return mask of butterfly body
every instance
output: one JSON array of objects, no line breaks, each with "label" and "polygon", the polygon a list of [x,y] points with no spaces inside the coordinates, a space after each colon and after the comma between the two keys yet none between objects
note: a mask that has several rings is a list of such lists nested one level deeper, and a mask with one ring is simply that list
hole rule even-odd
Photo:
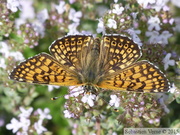
[{"label": "butterfly body", "polygon": [[51,54],[42,53],[31,58],[21,63],[14,69],[10,75],[10,78],[19,81],[24,82],[28,82],[42,84],[47,84],[69,86],[78,85],[82,85],[86,87],[85,89],[92,89],[96,90],[97,87],[105,89],[118,90],[125,90],[143,92],[163,92],[168,90],[170,86],[168,81],[163,73],[155,66],[151,63],[145,60],[136,62],[141,56],[141,50],[139,46],[127,37],[122,36],[118,35],[106,35],[102,37],[102,39],[84,35],[72,35],[64,37],[53,42],[49,49]]}]

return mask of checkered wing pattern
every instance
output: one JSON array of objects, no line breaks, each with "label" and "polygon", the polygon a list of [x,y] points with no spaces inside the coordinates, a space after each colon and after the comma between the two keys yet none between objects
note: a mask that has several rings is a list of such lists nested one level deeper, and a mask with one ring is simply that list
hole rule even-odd
[{"label": "checkered wing pattern", "polygon": [[91,48],[93,43],[93,37],[91,36],[79,35],[75,35],[73,36],[67,36],[57,40],[50,46],[50,51],[52,55],[53,56],[57,59],[56,60],[63,65],[64,65],[73,70],[82,70],[82,66],[81,64],[83,59],[84,61],[87,59],[87,55],[90,50],[91,52]]},{"label": "checkered wing pattern", "polygon": [[169,88],[169,83],[164,74],[155,66],[151,63],[147,61],[139,61],[120,71],[114,75],[107,77],[105,77],[103,81],[99,84],[99,88],[100,87],[113,90],[124,90],[140,92],[164,92],[168,90]]},{"label": "checkered wing pattern", "polygon": [[131,64],[138,60],[141,55],[141,52],[139,46],[127,37],[111,35],[107,36],[104,36],[103,39],[101,50],[101,56],[104,60],[104,70],[109,71],[106,73],[111,73],[115,72],[119,70],[121,70],[127,67]]},{"label": "checkered wing pattern", "polygon": [[68,86],[71,85],[77,85],[79,81],[78,80],[75,72],[74,72],[70,70],[64,70],[63,65],[62,65],[56,60],[51,56],[45,53],[41,53],[41,54],[35,56],[21,63],[14,69],[10,75],[10,78],[21,82],[26,82],[42,84],[64,85]]}]

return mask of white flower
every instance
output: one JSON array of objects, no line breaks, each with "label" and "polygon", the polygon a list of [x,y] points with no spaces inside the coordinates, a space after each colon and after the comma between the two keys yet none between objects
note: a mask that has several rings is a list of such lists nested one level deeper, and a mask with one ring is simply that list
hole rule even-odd
[{"label": "white flower", "polygon": [[16,133],[22,126],[21,121],[20,123],[17,119],[13,118],[12,120],[11,118],[11,123],[7,124],[6,127],[8,130],[14,130],[11,132]]},{"label": "white flower", "polygon": [[59,14],[62,14],[65,10],[66,9],[65,6],[65,2],[64,1],[60,1],[59,4],[60,5],[55,5],[55,7]]},{"label": "white flower", "polygon": [[138,3],[142,6],[144,7],[142,8],[147,8],[148,6],[148,4],[154,4],[155,2],[155,0],[137,0]]},{"label": "white flower", "polygon": [[150,37],[148,41],[150,42],[148,43],[158,43],[159,39],[158,40],[159,36],[159,32],[157,31],[147,31],[146,34],[147,37]]},{"label": "white flower", "polygon": [[44,126],[43,128],[42,122],[43,124],[43,120],[41,119],[38,120],[38,121],[34,123],[34,127],[38,134],[42,134],[44,131],[48,131],[47,130]]},{"label": "white flower", "polygon": [[69,118],[74,117],[74,116],[75,115],[67,110],[62,111],[64,112],[64,116],[65,118]]},{"label": "white flower", "polygon": [[22,127],[23,132],[27,132],[31,123],[30,120],[24,117],[21,117],[20,120]]},{"label": "white flower", "polygon": [[101,33],[101,31],[104,35],[105,31],[104,23],[101,18],[100,20],[99,18],[99,24],[98,22],[97,31],[96,29],[97,33]]},{"label": "white flower", "polygon": [[1,58],[0,59],[0,67],[4,69],[6,69],[5,59]]},{"label": "white flower", "polygon": [[178,0],[171,0],[172,3],[176,6],[180,8],[180,1]]},{"label": "white flower", "polygon": [[154,29],[157,31],[159,31],[161,29],[159,23],[160,25],[160,20],[157,15],[154,17],[152,15],[148,21],[149,27],[148,25],[148,30],[151,31]]},{"label": "white flower", "polygon": [[29,19],[34,19],[35,15],[34,9],[32,5],[33,5],[33,1],[32,0],[28,0],[24,1],[26,0],[21,0],[20,3],[22,7],[21,10],[20,14],[20,18],[15,20],[15,23],[17,28],[22,24],[26,23],[26,20]]},{"label": "white flower", "polygon": [[22,107],[19,108],[21,112],[21,114],[17,115],[22,118],[22,117],[27,118],[30,116],[33,110],[33,108],[31,106],[29,109],[25,109]]},{"label": "white flower", "polygon": [[127,31],[131,36],[133,40],[134,42],[135,40],[135,44],[136,43],[140,46],[142,46],[142,43],[138,35],[136,35],[141,33],[141,31],[139,30],[135,30],[132,28],[133,29],[128,29]]},{"label": "white flower", "polygon": [[5,58],[8,58],[9,56],[9,47],[6,42],[0,42],[0,53],[2,53]]},{"label": "white flower", "polygon": [[60,86],[52,85],[48,85],[48,91],[50,91],[50,93],[53,89],[57,89],[61,87]]},{"label": "white flower", "polygon": [[69,31],[68,35],[79,34],[79,30],[78,32],[77,28],[79,25],[79,23],[73,23],[68,26]]},{"label": "white flower", "polygon": [[76,12],[75,9],[70,9],[69,16],[68,16],[70,20],[72,20],[74,22],[79,23],[80,21],[81,16],[82,18],[82,12],[80,11]]},{"label": "white flower", "polygon": [[68,88],[72,89],[70,93],[70,96],[75,97],[76,97],[81,94],[84,93],[84,90],[82,86],[77,86],[79,87],[75,86],[71,86]]},{"label": "white flower", "polygon": [[24,60],[24,58],[21,52],[17,51],[18,52],[11,52],[10,51],[9,56],[13,57],[16,61],[20,61]]},{"label": "white flower", "polygon": [[43,9],[45,10],[40,10],[42,11],[38,12],[37,16],[38,20],[42,23],[44,23],[49,17],[47,9]]},{"label": "white flower", "polygon": [[175,64],[175,60],[170,60],[171,54],[172,53],[167,53],[167,54],[163,60],[162,62],[164,63],[164,69],[167,70],[169,66],[169,65],[174,66]]},{"label": "white flower", "polygon": [[79,87],[75,86],[70,86],[69,89],[70,91],[68,95],[66,95],[66,99],[68,99],[70,97],[76,97],[85,92],[84,91],[84,90],[82,86],[77,86]]},{"label": "white flower", "polygon": [[81,100],[84,104],[85,103],[90,104],[88,105],[92,107],[93,105],[94,107],[94,101],[92,100],[95,100],[96,96],[97,95],[91,94],[87,94],[83,96]]},{"label": "white flower", "polygon": [[115,95],[111,95],[110,97],[111,99],[109,103],[110,107],[111,106],[119,107],[120,103],[120,99]]},{"label": "white flower", "polygon": [[175,92],[177,88],[174,84],[173,82],[171,89],[170,87],[169,92],[171,93],[175,93]]},{"label": "white flower", "polygon": [[113,19],[108,19],[107,26],[110,28],[117,29],[117,22]]},{"label": "white flower", "polygon": [[11,10],[13,12],[17,12],[18,8],[22,7],[21,6],[19,0],[7,0],[7,8]]},{"label": "white flower", "polygon": [[43,112],[42,109],[37,109],[37,111],[40,116],[39,115],[40,119],[44,120],[42,119],[52,119],[52,116],[48,113],[51,111],[47,108],[45,108]]},{"label": "white flower", "polygon": [[114,9],[112,9],[112,13],[114,13],[118,15],[122,14],[123,10],[124,12],[124,7],[120,7],[120,5],[119,4],[115,4],[114,7]]},{"label": "white flower", "polygon": [[159,43],[164,44],[164,45],[168,44],[168,38],[169,38],[174,34],[169,33],[169,31],[163,31],[161,35],[159,37]]},{"label": "white flower", "polygon": [[75,0],[69,0],[69,3],[72,4],[77,1]]},{"label": "white flower", "polygon": [[165,6],[166,6],[166,3],[170,0],[156,0],[155,4],[151,5],[151,8],[155,9],[157,13],[158,12]]}]

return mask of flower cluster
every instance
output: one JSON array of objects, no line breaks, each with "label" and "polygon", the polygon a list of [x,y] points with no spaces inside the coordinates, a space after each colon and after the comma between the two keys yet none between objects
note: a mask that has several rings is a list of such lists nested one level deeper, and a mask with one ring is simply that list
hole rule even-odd
[{"label": "flower cluster", "polygon": [[[0,8],[1,11],[0,16],[1,16],[0,21],[0,27],[1,31],[0,34],[0,38],[1,40],[2,36],[8,37],[11,32],[12,32],[12,28],[14,24],[13,18],[15,17],[12,16],[12,12],[8,10],[8,9],[5,3],[1,3]],[[3,26],[5,25],[6,27]]]},{"label": "flower cluster", "polygon": [[38,133],[36,134],[41,134],[48,130],[43,126],[46,123],[45,120],[46,119],[50,120],[53,117],[48,113],[50,112],[48,108],[43,109],[45,110],[38,109],[32,113],[33,112],[33,108],[31,107],[28,109],[26,109],[22,107],[19,108],[21,113],[18,115],[18,119],[14,118],[11,119],[11,123],[7,124],[6,127],[8,130],[12,130],[13,133],[26,135],[31,134]]}]

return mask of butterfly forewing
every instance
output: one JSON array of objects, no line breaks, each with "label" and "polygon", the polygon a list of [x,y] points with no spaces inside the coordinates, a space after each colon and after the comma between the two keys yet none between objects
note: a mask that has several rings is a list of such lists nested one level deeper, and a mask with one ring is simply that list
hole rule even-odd
[{"label": "butterfly forewing", "polygon": [[54,41],[50,47],[50,51],[53,56],[58,60],[58,62],[64,65],[65,65],[69,66],[67,67],[74,70],[80,70],[82,67],[82,59],[87,58],[88,51],[90,51],[89,46],[90,48],[93,43],[93,37],[91,36],[79,35],[76,35],[72,36],[67,36],[57,40],[55,42]]},{"label": "butterfly forewing", "polygon": [[99,85],[99,87],[115,90],[124,90],[142,92],[164,92],[168,90],[169,88],[169,83],[164,74],[155,66],[151,63],[147,61],[139,61],[124,69],[120,71],[115,75],[110,76],[105,78],[104,79]]},{"label": "butterfly forewing", "polygon": [[41,54],[35,56],[21,63],[14,69],[10,75],[10,78],[21,82],[26,82],[42,84],[64,85],[68,86],[73,85],[77,85],[79,82],[76,75],[73,71],[66,69],[63,68],[63,65],[61,65],[51,56],[45,53],[41,53]]},{"label": "butterfly forewing", "polygon": [[106,71],[107,69],[109,73],[112,73],[125,68],[131,64],[138,60],[141,55],[141,52],[139,46],[127,37],[116,35],[107,35],[103,37],[102,47],[101,54],[104,55],[104,68]]}]

